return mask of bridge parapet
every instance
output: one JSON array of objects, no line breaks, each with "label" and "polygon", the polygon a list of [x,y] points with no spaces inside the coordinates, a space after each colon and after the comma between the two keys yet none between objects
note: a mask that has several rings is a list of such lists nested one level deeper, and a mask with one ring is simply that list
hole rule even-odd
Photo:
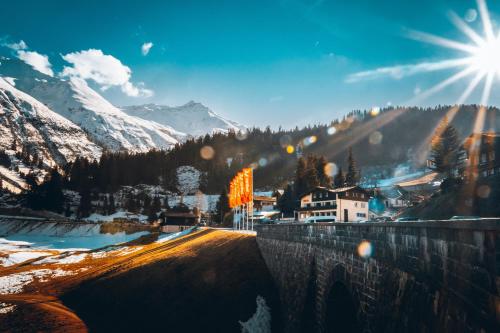
[{"label": "bridge parapet", "polygon": [[262,225],[257,228],[257,241],[264,258],[280,290],[287,332],[300,331],[306,321],[317,322],[317,332],[329,331],[328,317],[332,317],[331,309],[339,309],[331,295],[335,286],[343,285],[351,296],[355,311],[356,328],[369,332],[389,332],[446,331],[461,332],[500,331],[500,219],[463,221],[438,221],[387,223],[354,223]]}]

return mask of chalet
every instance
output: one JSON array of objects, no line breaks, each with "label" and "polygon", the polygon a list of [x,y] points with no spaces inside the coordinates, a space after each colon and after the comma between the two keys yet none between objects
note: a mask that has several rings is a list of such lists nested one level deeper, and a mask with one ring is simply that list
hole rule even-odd
[{"label": "chalet", "polygon": [[258,212],[261,211],[268,211],[273,210],[276,205],[276,197],[262,196],[255,196],[254,194],[253,203],[254,207],[254,211]]},{"label": "chalet", "polygon": [[186,205],[180,204],[171,209],[160,214],[160,220],[161,218],[160,226],[192,226],[197,225],[200,221],[200,214],[198,209],[190,210]]},{"label": "chalet", "polygon": [[[482,133],[478,134],[473,134],[466,138],[464,143],[464,147],[468,154],[469,167],[473,166],[472,170],[480,177],[487,177],[495,175],[500,175],[500,133]],[[474,156],[469,156],[471,151],[473,151],[478,154]],[[475,147],[471,146],[475,144]],[[477,148],[477,150],[473,149]]]},{"label": "chalet", "polygon": [[334,216],[340,222],[348,222],[359,221],[368,219],[368,207],[369,195],[365,190],[357,186],[353,186],[344,188],[330,189],[323,187],[318,187],[302,196],[300,202],[300,208],[296,212],[295,219],[302,220],[314,216]]},{"label": "chalet", "polygon": [[380,198],[383,200],[385,208],[391,208],[396,210],[408,207],[420,203],[424,199],[419,195],[414,192],[407,190],[400,186],[396,186],[393,187],[380,189]]}]

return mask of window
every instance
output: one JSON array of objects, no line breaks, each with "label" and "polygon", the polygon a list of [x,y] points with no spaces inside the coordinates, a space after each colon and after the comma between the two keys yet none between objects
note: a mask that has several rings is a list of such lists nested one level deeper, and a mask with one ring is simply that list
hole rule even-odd
[{"label": "window", "polygon": [[316,207],[320,207],[321,205],[321,203],[316,203]]},{"label": "window", "polygon": [[356,201],[354,204],[355,207],[358,207],[358,203]]},{"label": "window", "polygon": [[362,218],[366,217],[366,214],[365,213],[357,213],[357,217],[364,217]]},{"label": "window", "polygon": [[366,206],[366,204],[365,203],[361,203],[361,208],[365,208]]}]

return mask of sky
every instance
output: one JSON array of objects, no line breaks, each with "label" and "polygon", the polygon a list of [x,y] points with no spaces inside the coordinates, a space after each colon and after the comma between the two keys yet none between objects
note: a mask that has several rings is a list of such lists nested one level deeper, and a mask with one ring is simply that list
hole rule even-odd
[{"label": "sky", "polygon": [[[415,30],[467,43],[472,42],[449,20],[451,10],[482,36],[483,29],[476,1],[458,0],[379,1],[367,0],[349,1],[329,0],[151,1],[30,1],[18,0],[8,4],[9,15],[2,15],[0,22],[0,43],[21,58],[36,64],[52,75],[83,77],[117,106],[150,103],[180,105],[192,100],[203,103],[222,116],[249,126],[291,127],[328,122],[352,110],[393,105],[409,105],[430,106],[456,103],[470,81],[470,77],[460,80],[431,96],[424,97],[427,90],[458,72],[457,68],[429,71],[428,63],[463,57],[463,51],[422,42]],[[490,0],[487,4],[495,31],[500,18],[500,2]],[[496,74],[488,104],[500,105]],[[482,89],[478,88],[466,99],[465,103],[480,103]]]}]

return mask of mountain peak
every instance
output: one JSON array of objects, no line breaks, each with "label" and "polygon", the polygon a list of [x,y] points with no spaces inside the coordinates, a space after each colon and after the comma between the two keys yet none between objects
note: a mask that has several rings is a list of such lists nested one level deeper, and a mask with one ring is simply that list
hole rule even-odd
[{"label": "mountain peak", "polygon": [[209,108],[201,103],[191,100],[183,105],[175,107],[155,104],[150,104],[122,107],[122,110],[129,115],[156,122],[163,125],[168,126],[192,136],[201,136],[216,132],[227,132],[230,130],[238,131],[247,128],[235,122],[230,121],[218,115]]}]

